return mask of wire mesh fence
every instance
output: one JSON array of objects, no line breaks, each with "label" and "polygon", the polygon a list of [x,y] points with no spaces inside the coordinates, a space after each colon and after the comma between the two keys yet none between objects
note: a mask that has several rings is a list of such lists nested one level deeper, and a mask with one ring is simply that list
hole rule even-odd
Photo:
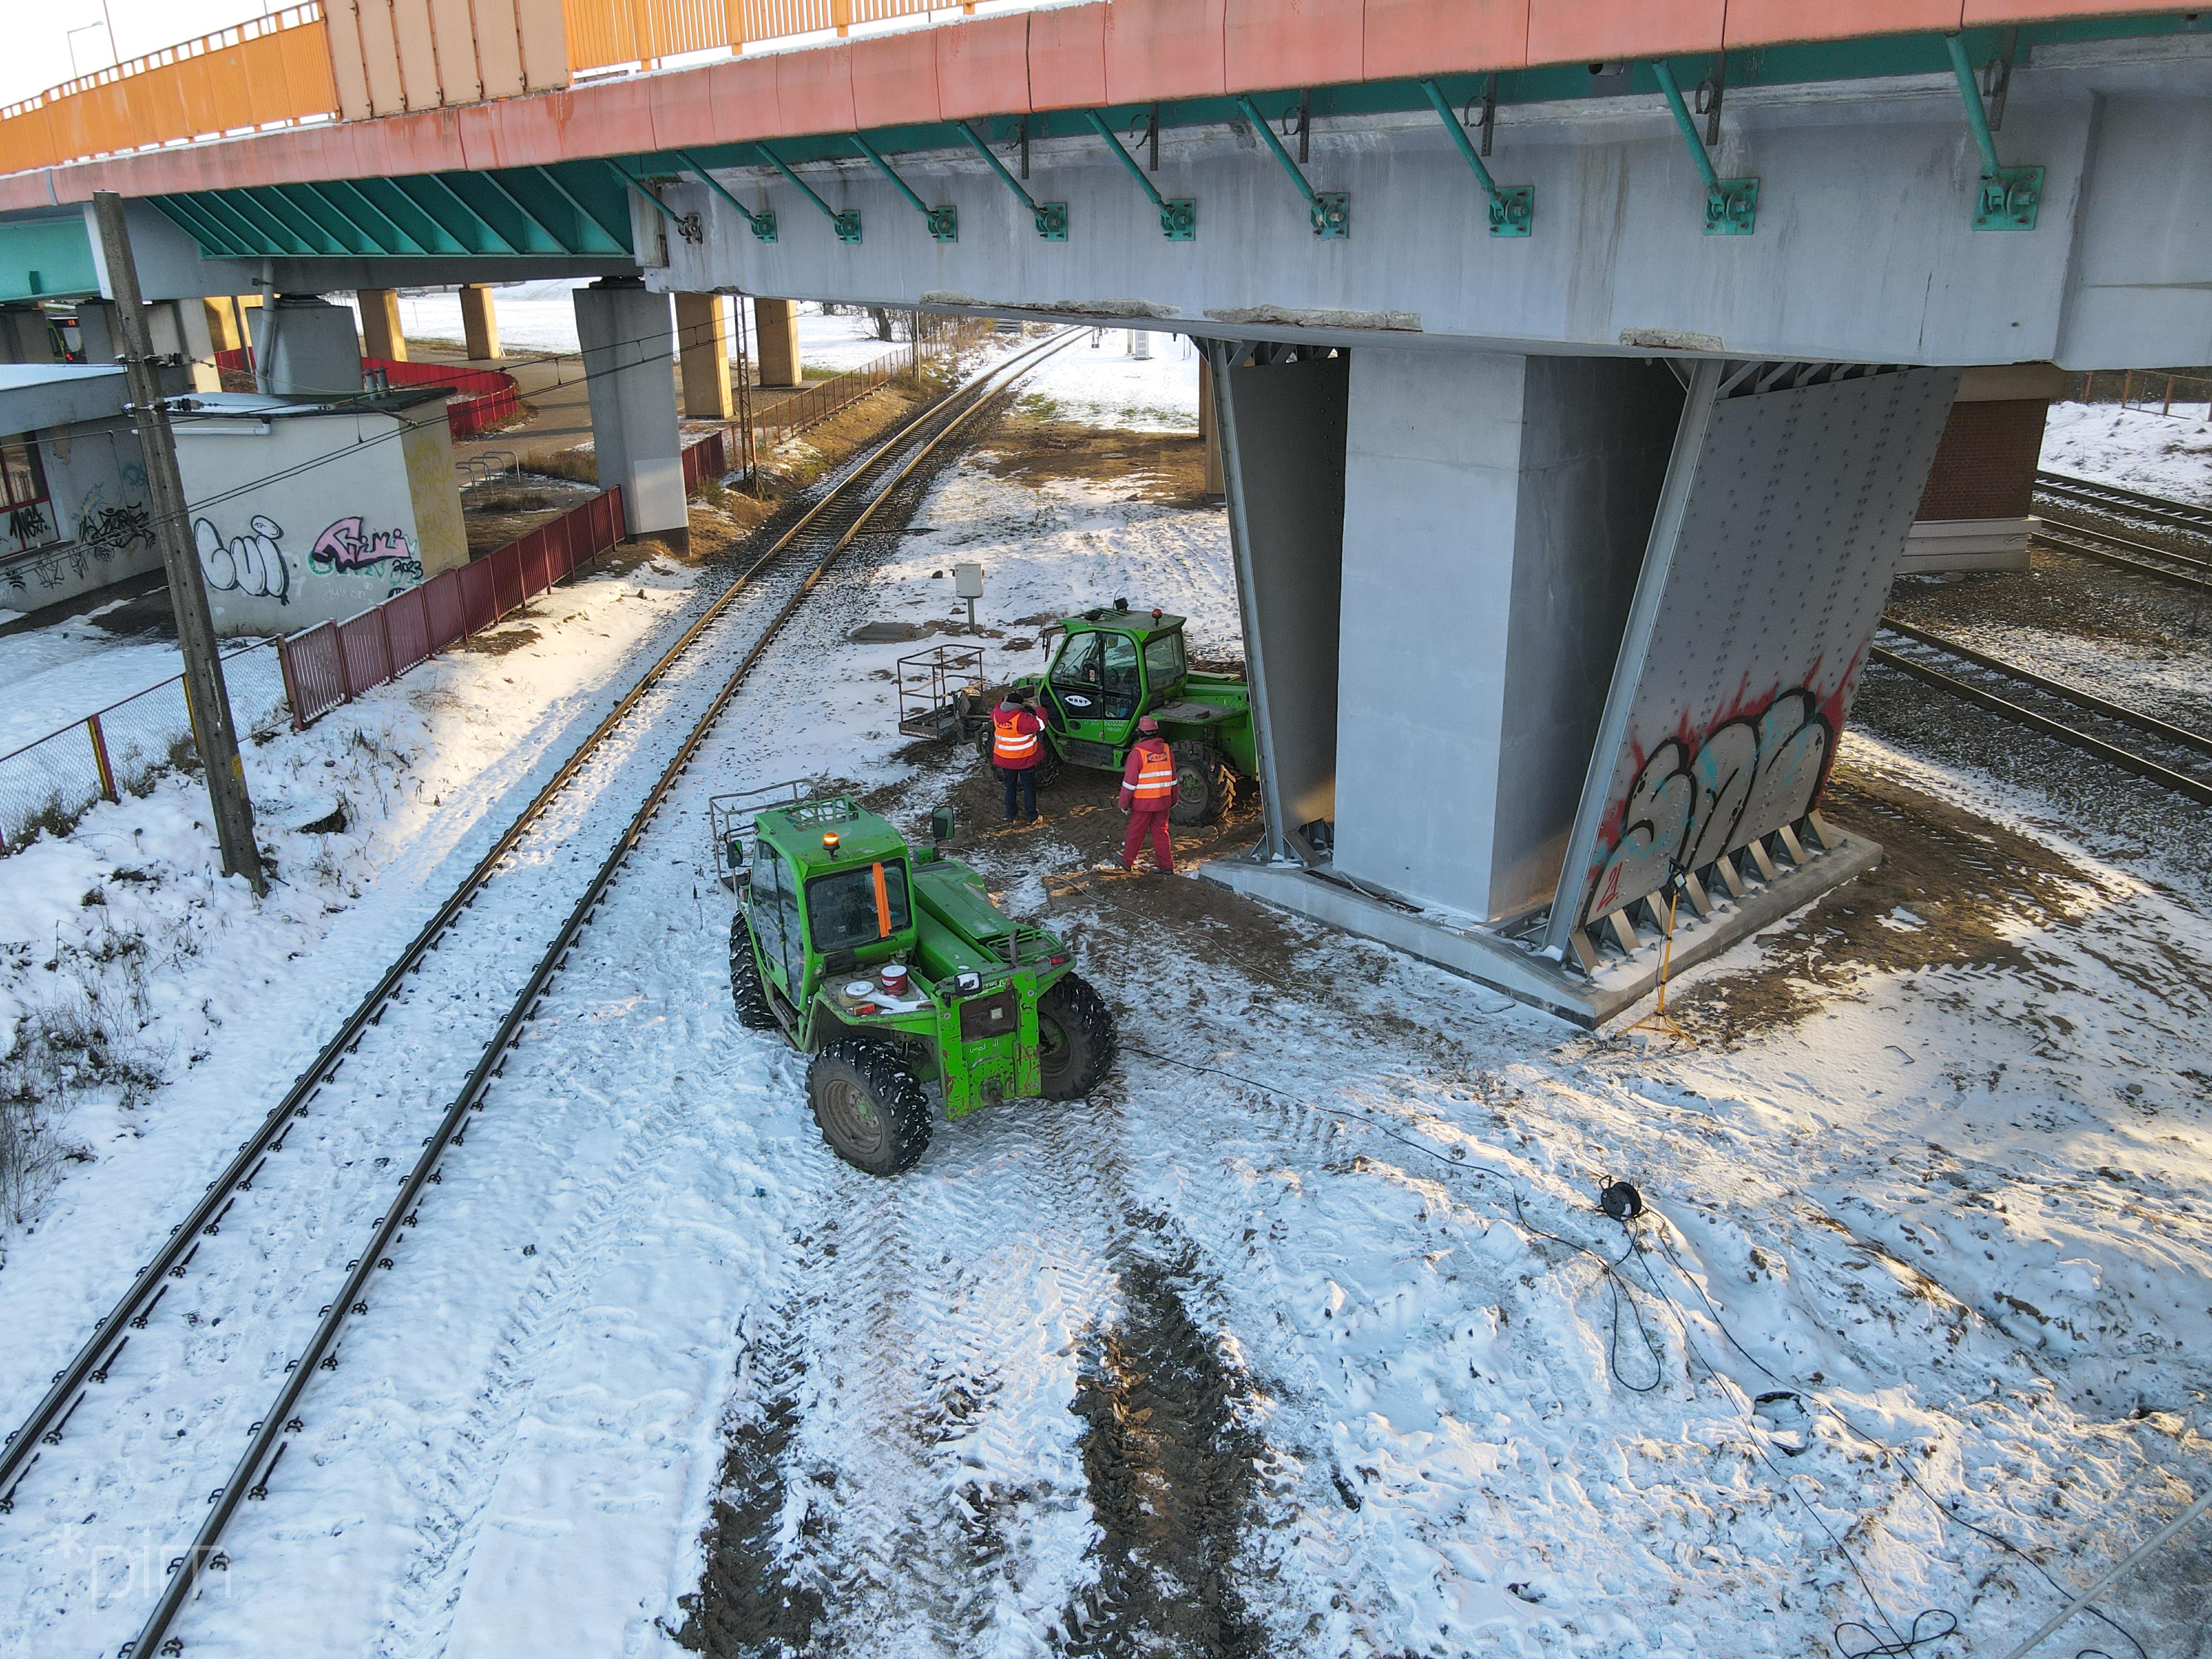
[{"label": "wire mesh fence", "polygon": [[[64,834],[98,802],[144,793],[161,773],[197,763],[193,729],[180,675],[147,689],[0,758],[0,853],[13,853],[41,830]],[[223,672],[234,724],[241,735],[275,730],[289,717],[278,643],[260,641],[224,656]]]}]

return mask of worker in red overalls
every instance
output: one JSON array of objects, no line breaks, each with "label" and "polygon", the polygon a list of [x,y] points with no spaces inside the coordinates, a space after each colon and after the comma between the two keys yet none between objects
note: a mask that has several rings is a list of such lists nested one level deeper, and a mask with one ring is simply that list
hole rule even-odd
[{"label": "worker in red overalls", "polygon": [[993,760],[1005,784],[1006,822],[1017,820],[1018,796],[1030,822],[1037,819],[1035,777],[1041,754],[1042,722],[1029,706],[1028,693],[1018,686],[1011,689],[993,714]]},{"label": "worker in red overalls", "polygon": [[1151,837],[1155,866],[1159,872],[1172,872],[1173,864],[1168,815],[1176,794],[1176,768],[1168,743],[1159,736],[1157,720],[1147,715],[1139,721],[1139,736],[1127,761],[1119,805],[1131,814],[1120,865],[1126,871],[1133,871],[1137,853],[1147,833]]}]

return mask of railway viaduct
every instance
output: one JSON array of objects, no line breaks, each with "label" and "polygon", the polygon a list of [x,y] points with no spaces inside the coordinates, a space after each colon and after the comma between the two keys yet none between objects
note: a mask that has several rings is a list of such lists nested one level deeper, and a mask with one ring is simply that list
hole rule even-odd
[{"label": "railway viaduct", "polygon": [[738,40],[749,6],[650,9],[639,0],[524,0],[507,21],[396,23],[394,0],[326,0],[240,40],[238,78],[259,72],[273,131],[129,150],[207,127],[146,115],[161,65],[1,117],[0,299],[104,289],[82,207],[99,188],[124,193],[149,298],[268,292],[313,331],[318,293],[574,274],[597,428],[644,532],[680,525],[667,294],[749,293],[1181,331],[1204,343],[1217,389],[1240,598],[1264,764],[1265,838],[1255,858],[1212,866],[1230,884],[1422,955],[1580,1019],[1600,1019],[1650,987],[1669,928],[1679,967],[1863,868],[1877,850],[1826,826],[1816,809],[1881,604],[1963,368],[2022,362],[2099,368],[2212,358],[2212,17],[2060,0],[1107,0],[866,33],[903,0],[797,0],[791,40]]}]

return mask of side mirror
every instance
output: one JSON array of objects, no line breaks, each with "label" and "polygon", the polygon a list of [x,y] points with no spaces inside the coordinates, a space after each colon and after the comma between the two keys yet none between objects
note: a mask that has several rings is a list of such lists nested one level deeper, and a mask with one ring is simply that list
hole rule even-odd
[{"label": "side mirror", "polygon": [[952,838],[955,828],[955,813],[950,806],[941,805],[933,809],[930,817],[930,830],[933,844],[941,844]]}]

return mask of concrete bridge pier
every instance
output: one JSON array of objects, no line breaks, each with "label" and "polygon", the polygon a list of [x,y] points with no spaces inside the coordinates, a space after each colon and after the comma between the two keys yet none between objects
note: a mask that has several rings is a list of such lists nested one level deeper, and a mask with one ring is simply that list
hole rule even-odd
[{"label": "concrete bridge pier", "polygon": [[1814,810],[1959,380],[1956,370],[1617,356],[1527,356],[1434,347],[1213,344],[1210,349],[1263,777],[1267,836],[1253,859],[1208,866],[1228,884],[1436,961],[1588,1024],[1610,1017],[1654,985],[1673,896],[1675,968],[1704,958],[1869,866],[1879,850],[1826,830]]},{"label": "concrete bridge pier", "polygon": [[735,407],[730,370],[732,337],[729,297],[716,294],[677,294],[675,301],[684,417],[691,419],[726,421],[734,417]]},{"label": "concrete bridge pier", "polygon": [[[214,362],[215,345],[206,325],[204,308],[195,301],[157,301],[147,306],[149,327],[155,354],[178,361],[156,369],[156,379],[165,396],[220,390],[220,376]],[[90,299],[79,301],[76,316],[87,362],[103,365],[115,362],[123,348],[114,322],[112,301]]]},{"label": "concrete bridge pier", "polygon": [[689,547],[688,503],[684,483],[672,361],[676,352],[668,295],[647,290],[638,277],[608,277],[574,291],[574,301],[586,374],[599,483],[622,487],[629,535],[654,535],[681,551]]}]

